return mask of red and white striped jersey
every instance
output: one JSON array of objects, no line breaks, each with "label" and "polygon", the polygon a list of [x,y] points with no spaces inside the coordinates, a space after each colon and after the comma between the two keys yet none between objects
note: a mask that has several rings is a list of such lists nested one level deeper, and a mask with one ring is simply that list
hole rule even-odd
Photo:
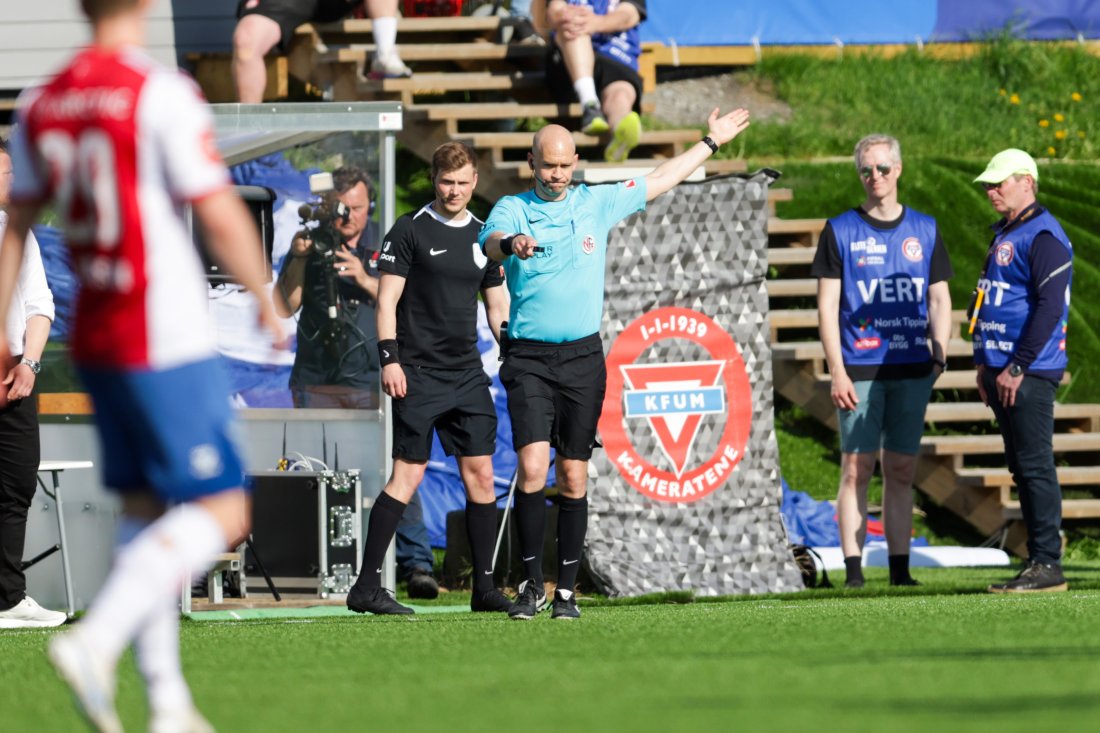
[{"label": "red and white striped jersey", "polygon": [[85,366],[136,369],[163,369],[210,357],[214,352],[204,273],[185,220],[183,205],[228,187],[229,177],[214,144],[212,118],[197,86],[180,73],[160,65],[138,48],[110,52],[92,47],[81,52],[46,86],[26,92],[19,105],[18,124],[10,149],[16,174],[11,199],[24,203],[54,203],[71,251],[73,268],[81,284],[71,345],[74,361]]}]

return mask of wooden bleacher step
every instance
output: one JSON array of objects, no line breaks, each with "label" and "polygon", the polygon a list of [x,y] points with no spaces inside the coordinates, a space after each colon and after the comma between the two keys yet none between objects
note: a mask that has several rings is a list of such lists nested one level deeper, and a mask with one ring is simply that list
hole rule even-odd
[{"label": "wooden bleacher step", "polygon": [[545,84],[545,74],[540,71],[513,70],[515,71],[486,71],[443,73],[438,72],[415,74],[409,78],[374,80],[369,79],[361,80],[358,87],[361,93],[367,94],[390,93],[429,94],[442,94],[447,92],[468,91],[507,91],[542,88]]},{"label": "wooden bleacher step", "polygon": [[[399,45],[400,57],[407,63],[441,61],[455,62],[474,61],[490,61],[532,59],[542,59],[546,53],[544,48],[535,46],[512,44],[498,44],[485,42],[447,44],[433,43]],[[369,63],[376,48],[373,43],[359,43],[351,45],[335,48],[317,54],[316,60],[321,63]]]},{"label": "wooden bleacher step", "polygon": [[[1100,518],[1100,499],[1062,499],[1062,520],[1086,520]],[[1023,520],[1022,510],[1018,501],[1007,501],[1003,507],[1003,513],[1006,520]]]},{"label": "wooden bleacher step", "polygon": [[[965,467],[954,470],[960,483],[970,486],[988,488],[1012,487],[1014,484],[1010,471],[1003,467],[994,468],[990,467]],[[1057,471],[1059,483],[1064,486],[1093,486],[1100,487],[1100,466],[1058,466]]]},{"label": "wooden bleacher step", "polygon": [[[999,433],[984,435],[927,435],[922,438],[921,444],[923,454],[939,456],[959,456],[1003,453],[1004,445],[1001,437]],[[1054,453],[1100,451],[1100,433],[1055,433],[1053,440]]]},{"label": "wooden bleacher step", "polygon": [[[799,342],[780,342],[772,345],[773,358],[800,361],[811,361],[825,358],[824,348],[820,341],[801,341]],[[971,342],[957,338],[949,339],[947,347],[947,357],[953,357],[972,356]]]},{"label": "wooden bleacher step", "polygon": [[[935,402],[929,404],[926,413],[926,421],[932,423],[961,422],[980,422],[994,419],[991,408],[980,402]],[[1054,408],[1054,420],[1059,421],[1077,421],[1091,423],[1100,419],[1100,404],[1067,404],[1055,403]]]}]

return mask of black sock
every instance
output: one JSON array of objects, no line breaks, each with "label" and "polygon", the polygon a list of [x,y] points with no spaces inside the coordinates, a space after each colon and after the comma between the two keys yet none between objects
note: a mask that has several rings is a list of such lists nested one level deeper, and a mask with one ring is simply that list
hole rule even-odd
[{"label": "black sock", "polygon": [[896,584],[910,580],[909,565],[909,554],[901,554],[899,555],[888,555],[890,583]]},{"label": "black sock", "polygon": [[471,550],[472,570],[472,586],[475,593],[484,593],[495,588],[492,565],[496,534],[497,507],[495,502],[485,503],[476,503],[468,499],[465,510],[465,522]]},{"label": "black sock", "polygon": [[365,542],[364,554],[359,576],[356,586],[369,588],[381,586],[382,570],[387,550],[395,534],[399,522],[407,505],[384,492],[378,496],[369,512],[367,536]]},{"label": "black sock", "polygon": [[559,511],[557,531],[558,549],[558,577],[557,584],[559,589],[572,592],[575,586],[587,528],[588,504],[587,495],[578,499],[563,497],[559,498]]},{"label": "black sock", "polygon": [[862,560],[861,556],[853,556],[851,557],[845,557],[844,561],[846,569],[846,581],[856,581],[863,582],[864,580],[861,565]]},{"label": "black sock", "polygon": [[516,492],[514,496],[514,511],[519,540],[520,550],[526,578],[533,579],[540,587],[543,582],[542,565],[546,518],[546,503],[544,489],[533,493]]}]

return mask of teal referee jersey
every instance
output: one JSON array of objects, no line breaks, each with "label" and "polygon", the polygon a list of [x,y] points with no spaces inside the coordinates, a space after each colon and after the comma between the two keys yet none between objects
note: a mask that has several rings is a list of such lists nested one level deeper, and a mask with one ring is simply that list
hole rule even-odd
[{"label": "teal referee jersey", "polygon": [[619,183],[591,187],[581,184],[571,189],[563,201],[544,201],[533,191],[501,198],[493,208],[478,238],[483,249],[487,238],[494,231],[532,236],[543,249],[526,260],[511,256],[504,260],[505,279],[511,298],[508,334],[510,338],[556,343],[573,341],[599,332],[603,310],[607,239],[610,228],[634,212],[644,209],[646,202],[646,183],[642,177]]}]

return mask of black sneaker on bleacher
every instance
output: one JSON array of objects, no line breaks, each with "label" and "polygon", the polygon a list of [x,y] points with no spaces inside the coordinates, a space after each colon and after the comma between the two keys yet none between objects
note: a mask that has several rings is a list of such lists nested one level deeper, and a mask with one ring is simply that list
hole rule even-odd
[{"label": "black sneaker on bleacher", "polygon": [[576,619],[581,615],[576,603],[576,597],[574,592],[559,589],[555,591],[551,616],[552,619]]},{"label": "black sneaker on bleacher", "polygon": [[414,610],[398,603],[388,590],[379,587],[363,588],[353,586],[349,592],[346,601],[347,609],[357,613],[369,613],[379,615],[404,615],[413,614]]},{"label": "black sneaker on bleacher", "polygon": [[504,595],[500,590],[494,588],[483,593],[474,592],[471,598],[471,612],[508,612],[512,610],[513,606],[513,602]]},{"label": "black sneaker on bleacher", "polygon": [[519,593],[509,613],[509,617],[516,620],[531,620],[547,606],[546,594],[541,585],[529,579],[522,582],[518,589]]}]

